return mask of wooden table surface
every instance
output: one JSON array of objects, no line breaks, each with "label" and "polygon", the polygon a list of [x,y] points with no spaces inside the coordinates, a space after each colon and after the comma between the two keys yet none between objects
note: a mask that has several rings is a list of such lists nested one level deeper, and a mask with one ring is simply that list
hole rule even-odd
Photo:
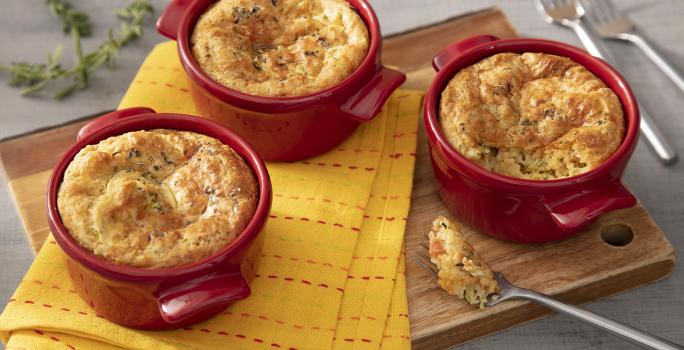
[{"label": "wooden table surface", "polygon": [[[121,52],[116,70],[98,72],[94,77],[90,89],[64,102],[55,102],[48,98],[21,98],[16,90],[0,84],[0,138],[67,121],[72,118],[115,107],[133,76],[137,67],[154,44],[165,40],[154,31],[151,22],[146,25],[145,38]],[[383,33],[390,34],[438,21],[448,17],[493,5],[499,6],[523,36],[547,38],[580,45],[575,36],[563,28],[547,25],[537,13],[531,0],[470,1],[444,0],[371,0],[380,19]],[[591,310],[684,344],[684,274],[679,263],[670,279],[586,306]],[[677,251],[684,252],[684,200],[684,161],[668,168],[661,166],[644,144],[640,143],[627,171],[626,179],[668,237]],[[63,62],[70,62],[70,39],[62,34],[58,23],[48,12],[42,0],[15,1],[4,2],[0,14],[0,44],[15,49],[0,51],[0,64],[23,60],[42,61],[57,43],[65,45]],[[650,112],[680,153],[684,153],[684,94],[676,89],[635,47],[621,43],[609,43],[620,69],[630,82],[641,102]],[[630,345],[564,316],[554,316],[464,345],[462,349],[570,349],[585,348],[624,349]],[[684,71],[684,42],[681,35],[684,31],[684,1],[620,0],[617,6],[629,15],[675,65]],[[26,243],[24,234],[4,181],[0,188],[0,276],[0,300],[8,299],[30,264],[33,257]],[[84,42],[86,50],[94,48],[106,35],[106,28],[116,24],[113,14],[115,8],[126,6],[127,0],[70,0],[76,5],[92,15],[95,35]],[[158,14],[167,1],[153,0]],[[7,77],[0,72],[3,82]]]}]

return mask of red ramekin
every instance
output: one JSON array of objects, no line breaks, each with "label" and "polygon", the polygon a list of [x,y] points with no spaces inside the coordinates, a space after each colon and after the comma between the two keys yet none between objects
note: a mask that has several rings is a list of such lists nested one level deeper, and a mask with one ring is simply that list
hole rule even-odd
[{"label": "red ramekin", "polygon": [[[634,206],[637,200],[622,184],[621,177],[637,143],[638,138],[639,114],[636,101],[627,83],[619,73],[605,62],[575,47],[558,42],[538,39],[516,39],[500,40],[492,35],[474,37],[452,44],[433,57],[433,66],[438,72],[427,93],[424,105],[424,118],[434,172],[442,200],[459,219],[483,232],[502,239],[520,242],[541,242],[564,239],[580,231],[598,216],[609,211]],[[492,55],[505,52],[538,52],[567,57],[584,66],[615,92],[622,104],[626,125],[626,133],[622,143],[613,155],[597,168],[574,177],[552,180],[526,180],[493,173],[471,162],[450,145],[442,131],[438,118],[440,96],[447,84],[458,71]]]},{"label": "red ramekin", "polygon": [[381,65],[381,50],[382,38],[376,15],[367,0],[349,0],[366,24],[370,38],[368,54],[357,69],[340,83],[315,93],[291,97],[269,97],[250,95],[224,86],[211,79],[196,62],[190,50],[190,37],[197,19],[216,0],[175,0],[164,10],[157,23],[157,28],[160,33],[176,41],[181,63],[188,77],[191,94],[198,112],[201,116],[215,120],[230,128],[253,144],[263,159],[271,161],[293,161],[321,154],[333,148],[347,138],[361,122],[369,121],[375,117],[389,97],[406,79],[403,73]]},{"label": "red ramekin", "polygon": [[[158,113],[148,108],[129,108],[104,115],[83,127],[78,134],[77,141],[61,158],[54,169],[48,185],[47,209],[48,223],[56,241],[66,254],[66,264],[73,284],[79,295],[95,310],[96,314],[124,326],[145,329],[163,329],[180,327],[206,319],[221,311],[232,302],[248,297],[250,293],[249,285],[254,275],[263,241],[262,231],[270,210],[272,195],[270,179],[266,167],[253,148],[244,140],[226,128],[212,121],[187,115]],[[75,240],[62,223],[57,207],[58,190],[67,167],[79,151],[87,145],[97,143],[104,139],[131,131],[156,129],[157,128],[192,131],[215,138],[234,149],[245,161],[257,179],[259,194],[257,207],[251,220],[235,241],[211,256],[193,263],[171,268],[145,269],[110,263],[94,255]]]}]

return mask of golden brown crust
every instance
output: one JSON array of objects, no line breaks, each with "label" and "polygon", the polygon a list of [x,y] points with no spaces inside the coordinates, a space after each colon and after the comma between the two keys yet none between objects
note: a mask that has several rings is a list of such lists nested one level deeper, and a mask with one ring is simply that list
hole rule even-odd
[{"label": "golden brown crust", "polygon": [[119,264],[148,268],[170,267],[190,263],[209,256],[233,241],[250,220],[256,207],[258,190],[254,176],[242,158],[228,146],[211,137],[191,132],[158,129],[149,131],[136,131],[108,138],[97,144],[85,146],[68,166],[58,193],[58,208],[62,221],[73,237],[83,246],[104,259]]},{"label": "golden brown crust", "polygon": [[362,19],[345,0],[219,0],[198,19],[191,37],[192,54],[204,71],[213,79],[225,86],[249,94],[263,96],[296,96],[320,91],[341,81],[353,72],[365,58],[369,46],[368,31]]},{"label": "golden brown crust", "polygon": [[458,72],[448,84],[442,93],[439,113],[440,124],[450,144],[468,159],[489,170],[514,177],[530,179],[550,179],[574,176],[595,168],[612,155],[623,141],[625,125],[621,104],[615,93],[584,67],[567,58],[541,53],[500,53],[487,58]]}]

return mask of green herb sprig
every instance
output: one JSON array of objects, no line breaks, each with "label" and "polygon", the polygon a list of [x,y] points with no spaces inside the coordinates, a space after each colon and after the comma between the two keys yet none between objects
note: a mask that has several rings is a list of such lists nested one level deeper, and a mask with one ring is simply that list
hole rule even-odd
[{"label": "green herb sprig", "polygon": [[[142,22],[153,13],[153,8],[148,0],[134,0],[128,7],[118,10],[117,15],[122,21],[118,35],[114,35],[111,28],[108,33],[108,39],[92,52],[84,54],[81,47],[82,25],[85,21],[79,20],[63,20],[66,26],[67,22],[69,26],[65,31],[71,33],[76,59],[76,65],[70,69],[64,69],[59,62],[61,54],[61,45],[48,58],[48,64],[33,64],[25,62],[13,63],[9,66],[0,65],[0,71],[5,71],[10,73],[9,86],[28,87],[22,91],[22,95],[31,95],[43,90],[51,82],[65,81],[72,80],[66,87],[62,88],[54,95],[54,99],[62,99],[71,95],[75,92],[87,88],[91,74],[104,64],[113,65],[116,56],[121,48],[142,36]],[[84,15],[88,24],[88,35],[89,33],[89,20],[86,15],[71,8],[68,3],[48,0],[51,10],[61,19],[63,11],[74,11]],[[52,10],[54,5],[57,10]],[[72,18],[65,15],[65,18]]]},{"label": "green herb sprig", "polygon": [[60,0],[45,0],[52,14],[60,19],[62,23],[64,33],[68,33],[72,30],[76,30],[81,36],[85,37],[90,35],[92,26],[89,16],[86,14],[73,8],[69,2]]}]

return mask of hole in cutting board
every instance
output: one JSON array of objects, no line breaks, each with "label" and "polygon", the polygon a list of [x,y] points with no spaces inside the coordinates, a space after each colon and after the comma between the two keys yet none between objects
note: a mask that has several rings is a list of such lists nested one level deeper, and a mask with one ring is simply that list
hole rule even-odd
[{"label": "hole in cutting board", "polygon": [[620,247],[625,246],[631,243],[634,237],[634,233],[632,229],[628,226],[621,224],[612,224],[603,227],[601,231],[601,237],[605,243],[614,246]]}]

